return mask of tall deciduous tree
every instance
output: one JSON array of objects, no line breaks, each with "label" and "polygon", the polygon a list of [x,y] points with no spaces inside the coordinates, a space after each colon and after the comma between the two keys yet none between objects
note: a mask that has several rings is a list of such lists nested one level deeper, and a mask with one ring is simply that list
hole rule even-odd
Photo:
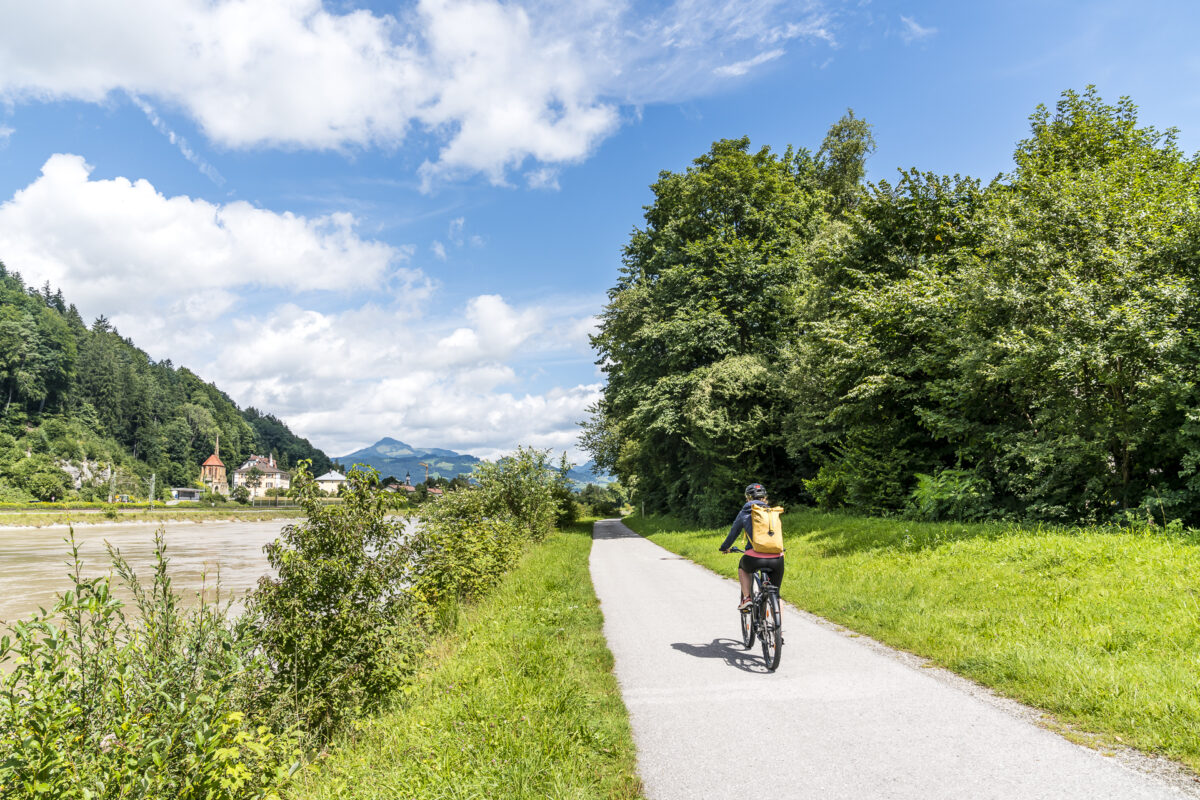
[{"label": "tall deciduous tree", "polygon": [[796,324],[796,289],[800,283],[801,251],[822,223],[824,197],[813,189],[812,158],[788,152],[782,159],[765,148],[752,152],[746,138],[717,142],[684,173],[663,172],[652,188],[656,200],[645,210],[646,227],[635,230],[624,252],[622,270],[593,341],[609,381],[585,433],[585,443],[601,465],[614,470],[653,507],[713,520],[726,516],[740,495],[740,485],[755,479],[774,484],[778,492],[798,488],[784,453],[778,414],[778,359]]}]

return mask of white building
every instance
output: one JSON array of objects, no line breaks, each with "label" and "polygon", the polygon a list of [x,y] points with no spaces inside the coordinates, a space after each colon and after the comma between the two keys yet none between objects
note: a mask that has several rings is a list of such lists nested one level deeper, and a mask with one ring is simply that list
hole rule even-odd
[{"label": "white building", "polygon": [[[245,485],[249,491],[251,498],[265,497],[268,489],[290,489],[290,474],[277,466],[273,457],[266,457],[253,455],[239,468],[233,471],[231,478],[232,487]],[[254,480],[254,472],[257,468],[257,481]]]},{"label": "white building", "polygon": [[326,492],[336,494],[340,488],[347,481],[346,476],[336,471],[332,470],[316,478],[316,482],[319,488]]}]

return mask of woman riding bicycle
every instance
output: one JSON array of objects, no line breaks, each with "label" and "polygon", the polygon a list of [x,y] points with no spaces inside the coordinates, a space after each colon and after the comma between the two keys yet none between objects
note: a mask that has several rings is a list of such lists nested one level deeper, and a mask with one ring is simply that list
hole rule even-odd
[{"label": "woman riding bicycle", "polygon": [[746,545],[745,552],[739,563],[739,580],[741,591],[739,610],[744,611],[751,606],[753,586],[752,576],[755,571],[762,570],[768,574],[773,585],[777,588],[781,586],[784,570],[783,553],[771,554],[756,552],[751,545],[751,506],[759,505],[768,507],[766,489],[760,484],[754,483],[746,487],[745,496],[747,501],[736,517],[728,535],[718,549],[723,553],[727,553],[737,539],[738,535],[744,533],[746,537]]}]

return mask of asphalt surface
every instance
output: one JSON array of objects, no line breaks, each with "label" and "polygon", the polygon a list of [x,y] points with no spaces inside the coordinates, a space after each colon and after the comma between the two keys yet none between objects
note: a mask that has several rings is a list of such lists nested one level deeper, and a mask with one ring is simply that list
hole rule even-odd
[{"label": "asphalt surface", "polygon": [[759,645],[744,651],[738,626],[737,585],[638,536],[616,520],[597,522],[590,559],[591,575],[605,616],[604,631],[615,660],[615,671],[632,721],[640,771],[649,800],[689,799],[862,798],[978,799],[1131,800],[1196,796],[1161,779],[1062,738],[1003,705],[944,679],[874,641],[854,637],[787,606],[784,610],[782,664],[774,674],[765,670]]}]

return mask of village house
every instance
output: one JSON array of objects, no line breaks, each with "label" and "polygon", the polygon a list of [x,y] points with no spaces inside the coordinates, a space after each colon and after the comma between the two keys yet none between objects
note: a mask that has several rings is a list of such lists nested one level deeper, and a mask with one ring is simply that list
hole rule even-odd
[{"label": "village house", "polygon": [[346,476],[335,470],[332,470],[316,478],[316,482],[319,488],[328,493],[337,494],[341,486],[345,484],[346,480]]},{"label": "village house", "polygon": [[232,472],[231,479],[231,486],[235,487],[244,485],[248,490],[252,499],[266,497],[268,489],[290,489],[290,474],[278,467],[273,456],[266,457],[253,454],[242,466]]}]

